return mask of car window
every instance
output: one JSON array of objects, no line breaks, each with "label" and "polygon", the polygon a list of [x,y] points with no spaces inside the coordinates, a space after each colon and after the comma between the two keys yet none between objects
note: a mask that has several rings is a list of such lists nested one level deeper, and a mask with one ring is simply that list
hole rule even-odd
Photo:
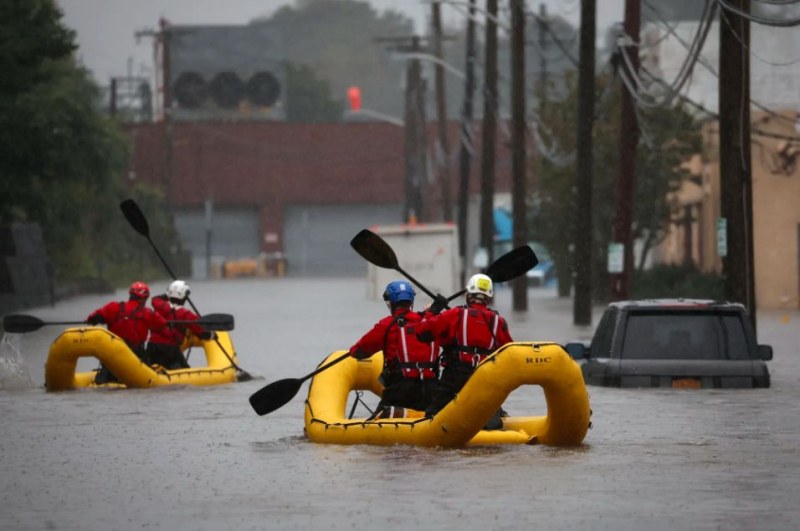
[{"label": "car window", "polygon": [[590,355],[594,358],[607,358],[611,356],[613,337],[614,331],[616,328],[616,322],[619,311],[615,308],[608,308],[602,316],[591,343]]},{"label": "car window", "polygon": [[727,333],[726,337],[728,341],[727,349],[729,358],[736,360],[746,360],[751,358],[747,342],[747,337],[744,330],[741,314],[732,314],[722,316],[723,325]]},{"label": "car window", "polygon": [[749,359],[745,335],[737,315],[706,312],[679,312],[669,313],[660,312],[638,312],[629,314],[626,325],[621,357],[625,359],[700,359],[704,360]]}]

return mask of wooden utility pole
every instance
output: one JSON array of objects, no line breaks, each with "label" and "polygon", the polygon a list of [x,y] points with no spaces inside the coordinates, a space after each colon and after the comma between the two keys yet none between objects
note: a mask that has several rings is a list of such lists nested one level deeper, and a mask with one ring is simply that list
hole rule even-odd
[{"label": "wooden utility pole", "polygon": [[[540,73],[539,82],[540,90],[539,113],[540,119],[544,119],[544,115],[546,108],[547,92],[547,59],[546,55],[547,41],[545,32],[546,30],[546,21],[547,13],[546,4],[539,4],[539,16],[537,17],[538,33],[538,39],[540,54]],[[542,156],[543,161],[546,160]]]},{"label": "wooden utility pole", "polygon": [[[409,59],[407,66],[407,85],[405,97],[405,143],[406,165],[406,201],[404,209],[404,219],[406,223],[412,223],[424,219],[422,191],[425,181],[426,164],[425,157],[425,143],[424,90],[419,59]],[[420,54],[420,44],[419,37],[412,36],[410,51],[414,54]]]},{"label": "wooden utility pole", "polygon": [[487,0],[486,5],[487,17],[485,29],[484,88],[484,100],[482,138],[481,196],[480,215],[481,229],[480,246],[486,250],[488,264],[494,261],[494,237],[495,229],[493,219],[494,197],[495,161],[496,131],[498,97],[497,92],[497,45],[498,31],[496,22],[497,18],[498,4],[497,0]]},{"label": "wooden utility pole", "polygon": [[588,326],[592,321],[592,251],[593,141],[592,134],[594,118],[595,93],[596,0],[581,0],[580,40],[578,89],[579,95],[578,103],[576,184],[577,198],[574,218],[576,222],[574,264],[575,295],[573,301],[573,321],[575,325]]},{"label": "wooden utility pole", "polygon": [[[730,24],[720,23],[719,82],[719,154],[721,189],[721,215],[726,219],[727,233],[727,256],[723,257],[723,272],[725,279],[725,297],[729,300],[743,303],[747,308],[754,328],[756,324],[756,309],[754,267],[750,119],[749,22],[745,17],[728,15]],[[729,0],[732,7],[749,13],[750,0]]]},{"label": "wooden utility pole", "polygon": [[469,0],[469,8],[467,18],[466,53],[465,84],[464,100],[461,123],[461,140],[459,162],[460,172],[458,218],[459,240],[459,252],[461,260],[460,280],[462,285],[466,285],[467,255],[467,223],[469,192],[469,180],[473,145],[472,141],[473,109],[473,100],[475,84],[474,68],[476,57],[475,30],[475,0]]},{"label": "wooden utility pole", "polygon": [[633,249],[632,226],[636,173],[636,162],[639,134],[635,96],[631,91],[636,89],[639,65],[640,17],[640,0],[625,0],[624,35],[632,42],[623,46],[620,51],[628,60],[621,60],[620,70],[629,81],[630,89],[623,82],[622,87],[622,95],[619,152],[619,164],[616,195],[616,211],[614,225],[614,242],[623,245],[622,272],[611,273],[611,296],[613,300],[622,300],[630,298],[630,290],[633,274]]},{"label": "wooden utility pole", "polygon": [[[512,200],[513,244],[515,248],[528,244],[526,217],[526,172],[527,166],[526,145],[525,72],[525,0],[510,0],[512,26],[511,45],[511,94],[512,116]],[[528,311],[527,277],[523,275],[512,281],[513,311]]]},{"label": "wooden utility pole", "polygon": [[441,186],[442,200],[442,215],[445,222],[453,222],[453,215],[451,195],[450,160],[450,155],[447,125],[446,91],[443,61],[441,13],[441,3],[437,0],[432,3],[432,19],[434,55],[440,62],[436,62],[435,73],[435,85],[439,143],[438,157],[439,181]]}]

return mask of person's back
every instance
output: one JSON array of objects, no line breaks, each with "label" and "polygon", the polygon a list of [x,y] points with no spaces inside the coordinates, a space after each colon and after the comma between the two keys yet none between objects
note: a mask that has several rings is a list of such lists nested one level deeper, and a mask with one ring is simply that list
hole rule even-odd
[{"label": "person's back", "polygon": [[[141,360],[146,361],[145,345],[151,332],[164,329],[167,324],[164,318],[156,314],[145,305],[150,293],[149,288],[145,283],[136,281],[129,287],[129,300],[124,302],[111,302],[96,310],[87,317],[86,322],[91,325],[106,324],[109,331],[120,337]],[[101,363],[101,369],[96,381],[102,383],[115,380],[108,370]]]},{"label": "person's back", "polygon": [[416,338],[416,327],[422,320],[422,315],[412,310],[415,294],[412,286],[404,281],[395,281],[388,285],[383,297],[391,311],[391,315],[383,318],[355,344],[350,348],[350,354],[359,359],[364,359],[379,351],[384,352],[384,369],[381,375],[381,382],[384,386],[381,402],[381,406],[392,406],[403,407],[423,411],[430,401],[438,375],[438,346],[421,342]]},{"label": "person's back", "polygon": [[450,309],[428,318],[417,327],[418,338],[422,341],[438,341],[442,349],[442,364],[443,370],[438,391],[426,413],[431,416],[443,408],[465,384],[478,364],[500,347],[512,341],[506,321],[495,311],[488,306],[493,295],[493,286],[490,278],[482,274],[472,275],[467,285],[466,305]]},{"label": "person's back", "polygon": [[[203,339],[209,339],[213,337],[213,333],[207,331],[199,325],[188,323],[172,324],[172,325],[152,333],[147,348],[147,356],[149,364],[156,364],[168,369],[188,368],[189,364],[182,352],[182,346],[189,332]],[[165,294],[154,296],[151,301],[154,311],[168,321],[193,321],[199,318],[197,314],[184,307],[190,293],[190,288],[184,281],[175,280],[168,288]]]}]

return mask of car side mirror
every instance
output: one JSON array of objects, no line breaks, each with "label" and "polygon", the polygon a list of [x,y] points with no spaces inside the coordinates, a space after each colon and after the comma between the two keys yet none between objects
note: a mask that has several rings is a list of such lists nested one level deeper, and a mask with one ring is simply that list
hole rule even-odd
[{"label": "car side mirror", "polygon": [[765,361],[769,361],[773,359],[773,348],[769,345],[758,345],[758,354],[760,358]]},{"label": "car side mirror", "polygon": [[578,360],[583,359],[588,357],[589,349],[582,343],[575,342],[573,343],[569,343],[564,346],[564,349],[573,359]]}]

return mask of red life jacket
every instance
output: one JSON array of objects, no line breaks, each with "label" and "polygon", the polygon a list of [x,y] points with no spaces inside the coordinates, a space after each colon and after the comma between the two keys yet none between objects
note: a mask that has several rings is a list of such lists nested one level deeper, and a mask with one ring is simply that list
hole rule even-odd
[{"label": "red life jacket", "polygon": [[393,315],[383,318],[354,345],[350,349],[351,354],[357,357],[367,357],[382,350],[384,354],[384,368],[391,372],[400,371],[403,377],[414,378],[436,378],[438,374],[438,343],[429,344],[417,340],[415,327],[422,319],[421,315],[407,308],[398,308]]},{"label": "red life jacket", "polygon": [[[197,336],[205,331],[201,326],[193,324],[172,324],[159,330],[152,331],[150,339],[150,343],[163,344],[169,344],[181,347],[188,331],[192,331]],[[155,312],[166,320],[170,321],[181,320],[197,320],[198,316],[193,312],[180,306],[173,306],[168,299],[162,296],[157,297],[153,297],[151,301]]]},{"label": "red life jacket", "polygon": [[107,322],[107,329],[124,340],[133,348],[137,349],[141,348],[147,340],[149,331],[149,327],[146,318],[147,309],[144,301],[130,301],[118,303],[118,310],[115,316]]},{"label": "red life jacket", "polygon": [[398,314],[393,317],[386,330],[383,352],[388,369],[400,369],[404,378],[419,379],[432,379],[438,377],[438,346],[435,342],[427,344],[416,339],[415,324],[420,322],[422,318],[417,312],[407,311]]},{"label": "red life jacket", "polygon": [[446,359],[457,359],[463,363],[468,363],[475,366],[501,346],[511,340],[500,317],[497,312],[481,304],[473,304],[454,309],[453,313],[457,312],[454,330],[454,342],[444,347]]}]

